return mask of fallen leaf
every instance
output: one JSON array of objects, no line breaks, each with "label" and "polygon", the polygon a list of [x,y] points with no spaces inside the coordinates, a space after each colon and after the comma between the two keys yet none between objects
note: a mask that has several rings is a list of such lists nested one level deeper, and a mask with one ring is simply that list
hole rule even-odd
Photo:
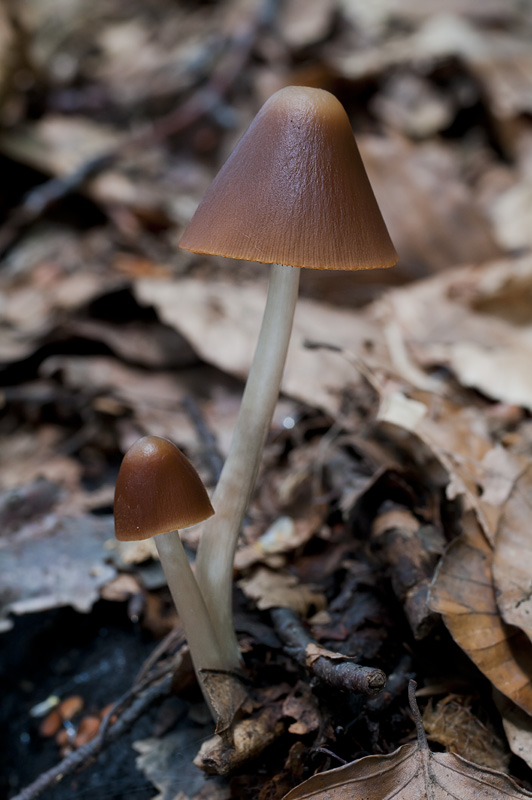
[{"label": "fallen leaf", "polygon": [[505,622],[518,627],[532,640],[532,543],[530,533],[530,525],[532,506],[532,467],[529,466],[517,481],[509,498],[506,503],[500,520],[495,543],[492,570],[498,608]]},{"label": "fallen leaf", "polygon": [[501,618],[497,608],[491,575],[492,551],[485,539],[473,514],[466,514],[463,519],[464,533],[450,545],[439,566],[430,590],[429,605],[435,611],[442,614],[444,622],[454,639],[497,689],[528,713],[532,713],[532,645],[526,635],[517,629],[506,625]]},{"label": "fallen leaf", "polygon": [[501,716],[503,725],[511,751],[525,761],[532,768],[532,717],[521,709],[513,702],[496,690],[492,690],[496,706]]},{"label": "fallen leaf", "polygon": [[252,575],[239,581],[238,585],[247,597],[255,601],[258,609],[263,610],[276,607],[285,607],[290,608],[304,618],[308,615],[309,608],[313,607],[317,610],[323,609],[326,605],[325,597],[308,586],[299,583],[297,577],[281,571],[273,571],[263,567],[258,567]]},{"label": "fallen leaf", "polygon": [[[357,140],[373,188],[392,238],[403,262],[409,265],[410,279],[460,264],[488,261],[501,255],[502,251],[492,235],[489,223],[462,175],[458,158],[449,145],[431,142],[414,144],[399,136],[391,137],[359,136]],[[404,205],[417,210],[405,220]],[[453,235],[458,217],[460,221],[461,236]]]},{"label": "fallen leaf", "polygon": [[370,310],[370,316],[386,325],[393,322],[400,332],[408,352],[418,367],[430,368],[441,364],[452,370],[461,385],[477,389],[492,399],[532,410],[532,377],[528,366],[532,358],[532,306],[530,299],[532,284],[532,257],[526,255],[520,258],[500,260],[478,266],[464,267],[389,293]]},{"label": "fallen leaf", "polygon": [[81,612],[88,612],[99,598],[99,589],[116,576],[116,570],[107,563],[106,542],[115,535],[112,517],[99,518],[91,516],[71,518],[48,515],[39,526],[21,529],[14,535],[0,539],[0,557],[2,576],[2,596],[0,630],[8,630],[12,624],[7,614],[25,614],[69,605]]},{"label": "fallen leaf", "polygon": [[449,476],[446,492],[448,499],[463,497],[466,508],[474,509],[488,539],[493,543],[504,505],[525,465],[527,459],[508,453],[500,445],[493,446],[486,415],[474,406],[460,405],[431,393],[411,391],[409,397],[395,389],[396,383],[392,380],[389,387],[385,384],[381,389],[381,403],[377,416],[378,421],[400,427],[413,433],[426,444],[429,450],[445,469]]},{"label": "fallen leaf", "polygon": [[202,688],[208,697],[214,711],[216,722],[215,734],[223,734],[230,728],[237,713],[246,700],[248,693],[243,683],[237,675],[206,670],[202,670],[200,675]]},{"label": "fallen leaf", "polygon": [[322,39],[333,22],[336,5],[336,0],[288,0],[280,10],[278,22],[280,34],[284,41],[293,48],[303,48],[313,44]]},{"label": "fallen leaf", "polygon": [[[242,286],[220,281],[206,281],[189,278],[174,282],[147,279],[136,281],[135,294],[141,304],[155,307],[162,321],[178,330],[205,361],[239,378],[246,378],[250,368],[266,299],[266,288],[261,284]],[[363,313],[356,315],[344,309],[337,309],[303,298],[298,301],[282,387],[285,393],[312,406],[324,409],[336,416],[340,412],[347,383],[358,384],[361,375],[354,369],[346,370],[346,360],[341,349],[363,353],[368,341],[373,343],[377,352],[385,352],[378,324],[369,321]],[[325,342],[329,346],[325,348],[307,347],[307,343]]]},{"label": "fallen leaf", "polygon": [[123,602],[142,592],[142,588],[138,581],[133,575],[127,574],[121,574],[101,588],[100,594],[103,599],[115,602]]},{"label": "fallen leaf", "polygon": [[306,543],[312,535],[312,530],[307,526],[300,526],[296,529],[296,523],[291,517],[281,516],[269,527],[263,535],[254,542],[239,549],[235,555],[235,568],[240,571],[266,559],[270,556],[290,552]]},{"label": "fallen leaf", "polygon": [[447,800],[454,797],[463,800],[477,800],[481,797],[487,800],[499,800],[503,797],[518,800],[532,797],[532,793],[522,790],[512,779],[500,772],[481,767],[457,755],[446,753],[432,753],[429,748],[413,692],[410,692],[411,705],[416,723],[418,740],[416,744],[403,745],[392,754],[383,756],[369,756],[332,770],[314,776],[285,795],[283,800],[304,800],[312,797],[318,800],[347,800],[354,797],[363,800],[422,800],[427,797],[433,800]]},{"label": "fallen leaf", "polygon": [[322,724],[318,702],[309,685],[300,681],[296,685],[293,690],[284,701],[283,706],[283,715],[296,721],[291,723],[288,729],[290,733],[302,736],[319,729],[320,725]]},{"label": "fallen leaf", "polygon": [[[61,177],[81,167],[90,159],[98,158],[121,147],[122,136],[118,131],[84,117],[77,118],[55,114],[50,114],[34,124],[27,123],[16,130],[0,133],[0,151],[15,160],[41,170],[46,174]],[[147,181],[145,176],[136,175],[135,181],[117,169],[104,171],[89,181],[83,189],[91,198],[100,203],[127,207],[141,216],[149,216],[167,222],[172,205],[169,192],[164,196],[164,182]]]}]

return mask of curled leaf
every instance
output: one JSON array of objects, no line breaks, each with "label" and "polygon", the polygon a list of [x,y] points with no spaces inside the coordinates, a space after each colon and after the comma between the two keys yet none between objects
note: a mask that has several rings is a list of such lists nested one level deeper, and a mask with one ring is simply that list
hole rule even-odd
[{"label": "curled leaf", "polygon": [[516,483],[511,494],[504,507],[497,534],[493,560],[493,575],[497,596],[497,604],[504,621],[520,628],[532,640],[532,543],[530,535],[530,528],[532,488],[532,468],[529,466]]},{"label": "curled leaf", "polygon": [[532,713],[532,645],[527,636],[517,629],[505,624],[501,618],[497,607],[491,572],[493,554],[480,529],[478,522],[471,513],[463,518],[464,533],[450,545],[440,564],[430,592],[430,605],[432,609],[442,614],[446,626],[455,640],[497,689],[528,713]]}]

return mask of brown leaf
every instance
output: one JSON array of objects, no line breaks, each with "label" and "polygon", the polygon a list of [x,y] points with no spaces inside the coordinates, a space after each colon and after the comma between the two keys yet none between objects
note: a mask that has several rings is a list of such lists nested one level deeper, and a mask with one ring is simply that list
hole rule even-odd
[{"label": "brown leaf", "polygon": [[505,505],[496,538],[492,569],[499,611],[507,624],[518,626],[532,640],[532,608],[531,587],[532,565],[532,544],[530,533],[532,486],[532,467],[529,466],[516,483],[509,499]]},{"label": "brown leaf", "polygon": [[530,341],[532,259],[527,255],[520,258],[506,259],[446,272],[431,279],[390,293],[371,310],[372,316],[388,325],[392,322],[397,326],[408,350],[419,366],[447,365],[463,386],[472,387],[497,400],[532,408],[532,377],[528,367],[532,355]]},{"label": "brown leaf", "polygon": [[493,693],[495,703],[501,715],[503,725],[511,751],[522,759],[532,768],[532,717],[517,706],[510,700],[495,689]]},{"label": "brown leaf", "polygon": [[308,684],[300,681],[283,703],[283,715],[296,720],[289,727],[288,732],[302,736],[318,729],[322,722],[318,705],[316,698]]},{"label": "brown leaf", "polygon": [[503,507],[526,463],[525,459],[512,455],[499,446],[493,446],[485,414],[474,406],[462,406],[427,392],[410,391],[409,396],[393,390],[394,385],[391,381],[391,392],[384,386],[378,420],[409,430],[421,439],[448,473],[450,480],[446,490],[447,495],[451,500],[462,495],[466,507],[474,510],[489,541],[493,542]]},{"label": "brown leaf", "polygon": [[528,713],[532,713],[532,644],[523,633],[505,624],[500,617],[496,603],[491,574],[492,551],[483,536],[474,515],[468,514],[463,519],[464,534],[453,542],[441,562],[430,591],[430,607],[443,615],[444,622],[455,640],[497,689]]},{"label": "brown leaf", "polygon": [[[358,141],[363,159],[378,202],[402,261],[417,270],[416,275],[423,275],[462,263],[481,262],[500,256],[501,251],[494,239],[487,221],[462,175],[463,170],[456,155],[449,146],[438,143],[413,144],[402,137],[359,136]],[[401,210],[404,203],[417,211],[406,220]],[[457,219],[461,219],[460,228],[463,235],[453,236]]]},{"label": "brown leaf", "polygon": [[282,800],[304,800],[309,797],[318,800],[399,800],[447,800],[452,797],[462,800],[499,800],[503,797],[517,800],[532,797],[531,793],[523,790],[509,777],[499,772],[478,766],[456,755],[445,753],[432,753],[429,749],[412,689],[410,697],[417,728],[418,743],[404,745],[390,755],[366,757],[343,766],[314,776],[288,793]]},{"label": "brown leaf", "polygon": [[238,584],[246,596],[254,600],[257,606],[261,610],[277,607],[289,607],[303,617],[307,615],[310,606],[314,606],[318,611],[326,606],[325,597],[320,593],[314,591],[308,586],[299,583],[295,576],[279,571],[273,571],[263,567],[260,567],[253,572],[252,576],[241,580]]},{"label": "brown leaf", "polygon": [[[135,283],[135,294],[140,304],[154,306],[161,320],[179,331],[203,359],[224,371],[242,378],[247,376],[251,363],[266,299],[266,287],[261,284],[242,286],[220,281],[205,281],[189,278],[176,281],[143,279]],[[344,348],[349,351],[362,352],[367,341],[371,341],[376,351],[381,350],[379,326],[363,314],[355,315],[349,310],[332,308],[303,298],[299,300],[283,380],[283,392],[314,407],[321,407],[336,416],[340,411],[346,383],[356,384],[360,379],[358,372],[346,366],[346,358],[340,351]],[[306,342],[324,342],[332,346],[325,348],[308,348]]]},{"label": "brown leaf", "polygon": [[303,48],[315,43],[324,37],[324,33],[332,23],[336,7],[335,0],[289,0],[280,7],[279,14],[279,32],[283,39],[293,48]]}]

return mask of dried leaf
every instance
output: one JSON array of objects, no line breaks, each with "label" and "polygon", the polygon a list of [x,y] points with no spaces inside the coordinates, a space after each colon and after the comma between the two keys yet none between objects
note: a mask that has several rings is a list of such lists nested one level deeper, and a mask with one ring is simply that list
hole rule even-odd
[{"label": "dried leaf", "polygon": [[[119,147],[121,143],[121,135],[115,130],[97,123],[85,117],[76,118],[51,114],[34,124],[27,124],[13,132],[0,133],[0,151],[12,158],[54,176],[64,176],[83,165],[87,160],[99,157]],[[164,198],[164,184],[143,180],[138,175],[134,181],[118,170],[108,170],[87,182],[86,193],[97,202],[127,207],[141,215],[147,215],[167,221],[171,206],[170,197]]]},{"label": "dried leaf", "polygon": [[401,333],[407,349],[419,366],[426,367],[442,364],[451,369],[463,386],[475,388],[494,399],[532,409],[532,374],[528,366],[532,358],[531,335],[532,310],[530,300],[532,284],[532,258],[528,255],[518,259],[508,259],[448,272],[389,294],[372,308],[372,316],[389,325],[392,320]]},{"label": "dried leaf", "polygon": [[297,577],[280,571],[272,571],[264,567],[260,567],[248,578],[243,579],[237,583],[246,596],[254,600],[257,606],[261,610],[277,607],[285,607],[290,608],[304,618],[308,615],[309,608],[313,607],[317,610],[323,609],[326,605],[325,597],[320,593],[314,591],[308,586],[299,583]]},{"label": "dried leaf", "polygon": [[[139,302],[156,308],[162,321],[174,327],[184,336],[203,359],[223,370],[240,378],[247,377],[255,348],[266,297],[264,285],[242,286],[220,281],[208,282],[195,279],[182,279],[177,282],[146,280],[136,281],[135,293]],[[349,379],[346,378],[346,359],[340,350],[363,352],[368,340],[374,344],[376,352],[386,352],[379,344],[382,340],[378,324],[369,321],[364,314],[355,315],[350,311],[333,308],[302,298],[298,303],[283,381],[283,392],[315,407],[321,407],[336,416],[340,411],[347,382],[355,385],[361,378],[355,369],[349,370]],[[328,348],[307,348],[307,342],[327,342]]]},{"label": "dried leaf", "polygon": [[290,552],[304,544],[311,538],[312,530],[306,525],[296,527],[295,521],[290,516],[282,516],[277,518],[261,537],[251,544],[245,546],[236,552],[234,565],[237,570],[243,570],[258,562],[263,561],[271,556]]},{"label": "dried leaf", "polygon": [[433,753],[429,750],[413,691],[410,692],[411,704],[416,722],[418,737],[418,743],[404,745],[390,755],[366,757],[343,766],[314,776],[286,794],[283,800],[304,800],[311,798],[318,800],[346,800],[350,798],[364,800],[420,800],[427,798],[434,800],[447,800],[454,797],[463,800],[477,800],[481,797],[487,800],[499,800],[503,797],[517,800],[532,797],[532,793],[523,790],[510,778],[502,773],[479,766],[459,756],[447,753]]},{"label": "dried leaf", "polygon": [[521,629],[532,639],[532,545],[530,533],[530,525],[532,506],[532,467],[529,466],[516,483],[510,497],[504,507],[496,538],[492,569],[498,608],[505,622]]},{"label": "dried leaf", "polygon": [[491,574],[492,552],[484,537],[474,516],[468,513],[463,520],[464,533],[457,539],[453,541],[441,562],[430,590],[430,605],[432,609],[442,614],[444,622],[454,639],[499,691],[508,697],[527,713],[532,713],[532,644],[523,633],[505,624],[500,617],[496,603]]},{"label": "dried leaf", "polygon": [[216,721],[215,734],[222,734],[230,728],[238,711],[247,698],[247,690],[238,676],[227,673],[210,672],[204,669],[201,674],[202,689],[208,696],[215,713]]},{"label": "dried leaf", "polygon": [[292,48],[301,48],[306,47],[322,39],[331,25],[336,7],[336,0],[287,0],[280,9],[278,24],[280,35]]},{"label": "dried leaf", "polygon": [[377,417],[379,421],[393,424],[414,433],[422,440],[448,473],[450,480],[446,492],[450,499],[463,496],[466,508],[473,508],[489,541],[493,542],[502,511],[517,479],[524,469],[526,459],[510,454],[498,445],[494,447],[488,429],[486,415],[473,406],[462,406],[429,393],[411,391],[409,397],[395,390],[396,383],[391,380],[389,389],[387,385],[381,388],[381,404]]},{"label": "dried leaf", "polygon": [[502,718],[503,727],[507,737],[510,748],[513,753],[521,758],[532,768],[532,717],[495,689],[493,694],[496,705]]},{"label": "dried leaf", "polygon": [[308,684],[300,681],[283,703],[283,715],[296,721],[291,723],[288,729],[290,733],[302,736],[319,729],[322,721],[317,700]]},{"label": "dried leaf", "polygon": [[[80,612],[88,612],[99,597],[99,588],[115,577],[116,570],[107,563],[106,542],[114,536],[112,517],[102,518],[88,516],[79,518],[60,518],[49,514],[38,529],[23,528],[13,536],[0,539],[0,555],[2,578],[2,616],[9,614],[22,614],[70,605]],[[1,629],[8,629],[12,623],[7,618],[0,621]]]},{"label": "dried leaf", "polygon": [[[402,261],[410,265],[410,278],[414,267],[418,276],[463,263],[482,262],[499,257],[502,251],[495,241],[488,222],[470,189],[465,182],[457,156],[450,147],[437,143],[413,144],[401,137],[362,137],[357,138],[365,165],[385,220]],[[403,210],[405,204],[417,210],[406,222]],[[456,219],[460,219],[460,236],[455,235]]]}]

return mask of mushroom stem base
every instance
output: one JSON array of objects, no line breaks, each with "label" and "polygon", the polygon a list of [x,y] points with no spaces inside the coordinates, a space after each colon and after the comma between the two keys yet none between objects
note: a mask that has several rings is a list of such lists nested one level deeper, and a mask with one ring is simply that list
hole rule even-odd
[{"label": "mushroom stem base", "polygon": [[[202,594],[200,590],[183,547],[178,531],[173,531],[153,537],[173,600],[182,623],[199,684],[203,691],[203,683],[200,670],[213,670],[226,671],[231,668],[222,652]],[[204,696],[214,718],[217,719],[207,694],[204,690]]]}]

